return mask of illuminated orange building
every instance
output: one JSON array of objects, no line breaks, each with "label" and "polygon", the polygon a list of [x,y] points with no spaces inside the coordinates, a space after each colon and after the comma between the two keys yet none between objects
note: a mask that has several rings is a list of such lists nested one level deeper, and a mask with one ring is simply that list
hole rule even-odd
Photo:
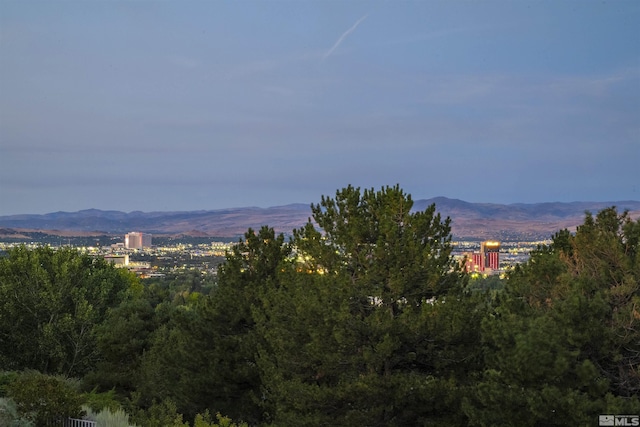
[{"label": "illuminated orange building", "polygon": [[484,269],[489,268],[493,270],[497,270],[500,268],[499,257],[500,242],[496,241],[486,241],[481,243],[481,249],[480,251],[482,259],[482,264]]},{"label": "illuminated orange building", "polygon": [[467,272],[476,272],[481,273],[487,271],[497,271],[500,267],[499,254],[500,246],[500,242],[496,241],[486,241],[481,243],[480,252],[475,252],[471,254],[465,254],[466,258],[466,263],[465,268]]}]

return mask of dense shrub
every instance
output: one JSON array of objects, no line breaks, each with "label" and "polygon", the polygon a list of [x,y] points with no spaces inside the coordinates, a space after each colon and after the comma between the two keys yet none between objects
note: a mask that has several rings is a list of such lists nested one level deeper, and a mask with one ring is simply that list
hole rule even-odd
[{"label": "dense shrub", "polygon": [[38,426],[46,425],[50,421],[68,417],[79,418],[83,413],[81,407],[82,399],[76,388],[74,383],[61,377],[45,375],[35,371],[25,371],[7,386],[7,394],[15,403],[18,415],[32,422]]}]

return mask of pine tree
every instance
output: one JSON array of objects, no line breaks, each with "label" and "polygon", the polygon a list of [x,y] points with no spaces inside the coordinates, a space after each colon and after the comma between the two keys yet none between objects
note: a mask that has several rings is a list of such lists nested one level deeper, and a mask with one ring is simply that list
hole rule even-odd
[{"label": "pine tree", "polygon": [[619,215],[613,207],[600,212],[595,218],[589,213],[574,235],[564,230],[555,235],[552,245],[535,251],[528,262],[512,273],[494,311],[482,322],[486,367],[475,389],[475,399],[469,400],[465,407],[473,425],[592,425],[600,414],[640,413],[640,370],[640,316],[637,311],[640,304],[638,237],[640,222],[631,220],[626,212]]},{"label": "pine tree", "polygon": [[478,338],[478,329],[473,327],[481,318],[480,306],[474,296],[463,296],[464,278],[451,256],[450,219],[442,220],[433,205],[422,211],[412,211],[413,201],[398,186],[363,191],[350,186],[337,192],[335,198],[323,197],[320,204],[312,206],[313,217],[306,226],[294,232],[293,246],[298,262],[281,276],[279,288],[267,287],[263,304],[254,314],[263,342],[258,362],[274,425],[333,425],[338,419],[341,425],[420,425],[428,422],[459,423],[463,421],[460,405],[463,387],[470,370],[476,369],[479,353],[473,344]]}]

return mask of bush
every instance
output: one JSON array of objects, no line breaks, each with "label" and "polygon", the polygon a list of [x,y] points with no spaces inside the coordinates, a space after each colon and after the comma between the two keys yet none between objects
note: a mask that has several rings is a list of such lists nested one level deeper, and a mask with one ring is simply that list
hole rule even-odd
[{"label": "bush", "polygon": [[114,388],[106,392],[99,392],[94,388],[91,392],[82,394],[83,401],[87,408],[83,407],[84,410],[90,409],[94,414],[107,409],[114,412],[122,408],[117,398]]},{"label": "bush", "polygon": [[19,416],[15,402],[11,399],[7,398],[0,398],[0,426],[7,427],[34,427],[33,423]]},{"label": "bush", "polygon": [[81,408],[82,398],[75,388],[73,383],[59,376],[48,376],[35,371],[25,371],[17,376],[15,380],[7,385],[7,394],[15,403],[18,415],[30,421],[39,426],[45,425],[51,421],[69,417],[80,418],[83,413]]},{"label": "bush", "polygon": [[122,409],[117,409],[113,411],[108,408],[105,408],[97,413],[94,413],[89,406],[83,406],[83,408],[87,414],[84,418],[97,422],[97,427],[137,427],[129,423],[129,415],[125,413]]},{"label": "bush", "polygon": [[188,423],[183,422],[183,416],[177,412],[176,404],[168,398],[160,402],[155,402],[146,410],[140,409],[136,415],[135,413],[135,421],[147,427],[189,427]]},{"label": "bush", "polygon": [[7,394],[7,385],[14,381],[17,377],[18,373],[14,371],[4,371],[0,372],[0,397],[5,397]]},{"label": "bush", "polygon": [[223,416],[219,413],[216,414],[216,420],[213,420],[208,410],[203,415],[197,414],[194,421],[194,427],[248,427],[248,424],[244,423],[236,424],[238,423],[233,422],[231,418]]}]

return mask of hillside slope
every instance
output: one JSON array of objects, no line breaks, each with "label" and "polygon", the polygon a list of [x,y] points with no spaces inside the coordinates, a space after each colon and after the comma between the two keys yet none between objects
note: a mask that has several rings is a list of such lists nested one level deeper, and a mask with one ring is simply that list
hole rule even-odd
[{"label": "hillside slope", "polygon": [[[92,209],[75,212],[58,212],[41,215],[22,215],[0,216],[0,227],[11,230],[52,230],[81,233],[123,234],[133,230],[157,234],[186,234],[204,236],[232,237],[241,235],[250,227],[256,229],[268,224],[278,232],[287,234],[306,223],[311,214],[310,206],[301,203],[267,208],[249,207],[202,211],[166,212],[133,212],[107,211]],[[449,216],[452,220],[453,234],[457,239],[535,240],[548,238],[559,229],[566,228],[572,229],[583,221],[585,211],[597,212],[605,207],[616,206],[620,211],[629,210],[634,218],[640,217],[640,201],[515,204],[472,203],[443,197],[415,201],[413,210],[422,210],[434,203],[443,217]]]}]

